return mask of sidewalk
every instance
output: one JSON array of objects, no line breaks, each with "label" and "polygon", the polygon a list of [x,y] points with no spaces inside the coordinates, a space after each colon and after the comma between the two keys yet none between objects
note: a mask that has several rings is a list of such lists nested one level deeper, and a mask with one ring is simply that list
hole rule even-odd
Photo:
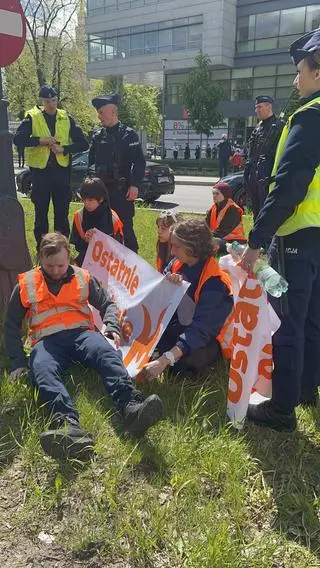
[{"label": "sidewalk", "polygon": [[182,185],[203,186],[210,186],[217,182],[219,179],[219,177],[214,177],[192,176],[182,176],[176,175],[175,177],[175,181],[176,185]]}]

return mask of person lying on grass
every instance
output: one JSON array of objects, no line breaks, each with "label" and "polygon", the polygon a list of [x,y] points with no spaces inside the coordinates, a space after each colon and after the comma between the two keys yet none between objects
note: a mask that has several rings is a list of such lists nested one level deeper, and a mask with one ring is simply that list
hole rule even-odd
[{"label": "person lying on grass", "polygon": [[[43,237],[40,246],[40,266],[18,276],[18,281],[11,296],[4,328],[5,345],[11,361],[12,370],[8,380],[17,380],[30,371],[30,378],[37,392],[37,400],[50,414],[50,425],[48,430],[40,434],[40,443],[45,452],[55,458],[75,457],[79,459],[87,459],[93,451],[93,442],[90,435],[80,427],[78,413],[61,379],[61,375],[75,362],[97,371],[101,377],[105,388],[123,417],[125,428],[134,435],[141,436],[164,416],[161,399],[155,394],[145,398],[135,389],[118,353],[106,338],[110,337],[118,348],[120,341],[120,329],[116,306],[96,279],[86,270],[70,265],[70,251],[68,239],[59,233],[49,233]],[[32,347],[29,365],[21,341],[21,326],[26,317],[29,328],[29,336]],[[95,330],[90,304],[99,310],[101,318],[106,327],[105,336]]]},{"label": "person lying on grass", "polygon": [[199,372],[218,358],[221,354],[220,343],[222,330],[225,322],[233,307],[233,299],[230,280],[227,274],[222,271],[214,257],[216,246],[210,230],[205,222],[197,219],[189,219],[175,224],[171,229],[171,253],[174,258],[164,272],[172,283],[180,284],[184,280],[190,282],[190,286],[160,340],[158,344],[152,361],[145,365],[139,376],[142,379],[151,379],[161,374],[168,366],[172,366],[175,372],[183,369]]}]

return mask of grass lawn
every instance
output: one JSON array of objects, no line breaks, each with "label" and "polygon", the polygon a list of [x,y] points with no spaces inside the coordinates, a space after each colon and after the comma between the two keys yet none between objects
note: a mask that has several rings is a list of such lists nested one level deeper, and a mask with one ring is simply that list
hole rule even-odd
[{"label": "grass lawn", "polygon": [[[66,377],[66,382],[76,401],[83,427],[91,431],[96,443],[96,454],[92,462],[83,466],[74,462],[60,464],[43,454],[37,438],[45,425],[45,416],[37,409],[30,386],[22,383],[7,384],[5,355],[1,351],[0,360],[4,378],[0,384],[0,560],[2,568],[73,568],[79,566],[90,568],[301,568],[320,567],[320,457],[320,411],[298,409],[299,430],[292,434],[281,434],[248,425],[240,434],[225,425],[227,374],[222,363],[194,382],[181,378],[173,382],[165,380],[142,386],[145,393],[157,392],[164,400],[166,419],[151,430],[147,438],[137,443],[118,435],[112,420],[113,410],[96,375],[79,366],[72,368]],[[135,222],[142,256],[152,263],[155,249],[155,212],[138,207]],[[33,213],[30,201],[21,201],[26,214],[27,236],[31,251],[35,253],[32,229]],[[80,205],[73,204],[71,212]]]}]

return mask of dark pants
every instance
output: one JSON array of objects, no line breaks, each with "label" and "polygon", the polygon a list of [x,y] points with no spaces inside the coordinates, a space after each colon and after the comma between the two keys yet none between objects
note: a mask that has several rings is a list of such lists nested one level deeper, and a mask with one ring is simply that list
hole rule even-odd
[{"label": "dark pants", "polygon": [[47,233],[49,229],[48,216],[48,211],[51,197],[53,202],[54,214],[54,231],[60,232],[69,238],[70,228],[68,218],[70,198],[71,198],[70,187],[70,168],[52,167],[48,167],[42,170],[38,169],[32,169],[32,199],[35,209],[35,217],[34,234],[38,247],[39,247],[42,236]]},{"label": "dark pants", "polygon": [[263,206],[268,192],[268,185],[263,181],[259,181],[254,177],[249,178],[245,185],[247,194],[251,202],[252,211],[254,220],[255,220]]},{"label": "dark pants", "polygon": [[135,212],[134,202],[127,200],[125,196],[127,192],[121,189],[112,190],[108,189],[110,201],[111,208],[116,211],[120,218],[123,223],[124,242],[125,246],[135,252],[138,252],[138,244],[136,236],[134,232],[133,224],[133,220]]},{"label": "dark pants", "polygon": [[74,407],[69,394],[61,381],[61,374],[74,362],[79,362],[86,367],[93,369],[100,374],[106,390],[120,409],[130,399],[133,391],[132,381],[124,367],[120,356],[104,337],[98,332],[86,330],[76,329],[58,332],[39,341],[32,350],[30,358],[30,364],[32,381],[39,394],[39,402],[46,405],[46,410],[51,414],[78,418],[78,414]]},{"label": "dark pants", "polygon": [[[207,345],[195,350],[187,355],[182,356],[180,360],[173,366],[173,371],[178,372],[183,370],[188,371],[199,372],[212,363],[221,355],[220,345],[216,339],[212,339]],[[175,345],[179,335],[183,331],[183,327],[177,323],[176,325],[169,324],[167,328],[159,341],[154,354],[153,359],[161,355],[166,351],[170,350]]]},{"label": "dark pants", "polygon": [[221,178],[228,175],[229,158],[223,158],[219,159],[219,177]]},{"label": "dark pants", "polygon": [[[301,240],[298,235],[295,243],[291,238],[291,243],[286,237],[284,247],[285,251],[284,258],[285,276],[289,285],[287,294],[288,308],[288,314],[281,316],[281,308],[280,301],[274,298],[269,298],[282,321],[279,329],[273,337],[273,352],[274,362],[272,399],[275,404],[287,411],[292,410],[299,402],[302,384],[305,388],[312,389],[319,385],[320,379],[320,249],[319,245],[320,231],[315,245],[309,249],[301,247]],[[296,235],[304,233],[304,231],[299,231]]]}]

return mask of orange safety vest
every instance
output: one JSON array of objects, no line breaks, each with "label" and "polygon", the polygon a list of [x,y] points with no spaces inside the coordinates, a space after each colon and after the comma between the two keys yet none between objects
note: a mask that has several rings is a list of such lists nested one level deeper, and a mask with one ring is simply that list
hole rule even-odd
[{"label": "orange safety vest", "polygon": [[[83,208],[81,208],[74,213],[73,221],[74,221],[77,231],[80,237],[84,240],[85,240],[85,233],[82,226],[83,216]],[[115,211],[111,209],[112,216],[113,230],[113,235],[115,236],[119,234],[123,237],[123,224],[117,213]]]},{"label": "orange safety vest", "polygon": [[64,330],[80,328],[94,330],[94,325],[92,313],[88,303],[90,275],[88,271],[74,266],[74,275],[69,282],[62,285],[60,292],[56,296],[49,291],[45,278],[41,269],[36,268],[24,273],[18,275],[18,279],[21,303],[27,310],[26,316],[28,320],[29,328],[29,335],[32,346],[45,337]]},{"label": "orange safety vest", "polygon": [[225,241],[246,240],[246,238],[242,222],[242,218],[243,212],[242,208],[237,205],[232,199],[228,199],[225,207],[217,214],[217,207],[214,203],[211,209],[210,222],[210,230],[214,232],[217,230],[228,209],[232,206],[239,210],[240,217],[240,221],[238,225],[227,235],[223,237]]},{"label": "orange safety vest", "polygon": [[[211,277],[217,277],[224,283],[227,288],[229,295],[232,295],[231,281],[229,275],[221,269],[216,261],[212,256],[206,262],[203,268],[194,296],[195,303],[198,303],[202,287]],[[223,354],[227,359],[231,359],[231,344],[233,332],[233,328],[232,324],[233,318],[233,309],[222,327],[219,334],[216,338],[220,345]],[[173,273],[178,273],[183,264],[180,260],[175,260],[171,269]]]},{"label": "orange safety vest", "polygon": [[158,272],[162,273],[163,269],[163,263],[160,257],[158,255],[156,258],[156,267],[158,271]]}]

